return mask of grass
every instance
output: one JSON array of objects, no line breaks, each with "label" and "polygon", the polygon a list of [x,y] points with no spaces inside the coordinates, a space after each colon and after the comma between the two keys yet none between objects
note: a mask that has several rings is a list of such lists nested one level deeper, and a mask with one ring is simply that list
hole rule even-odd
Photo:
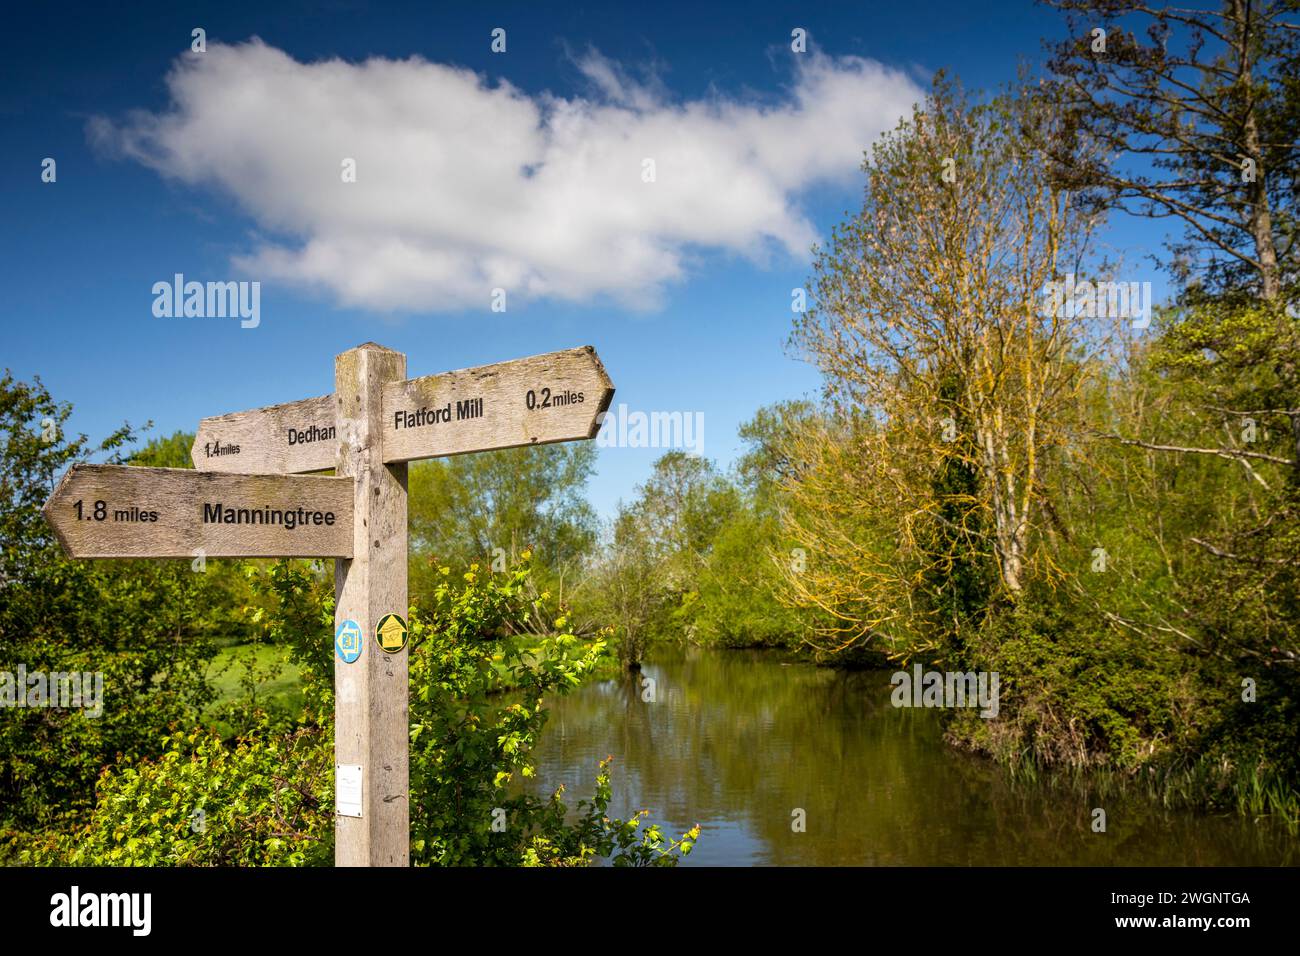
[{"label": "grass", "polygon": [[1168,765],[1148,765],[1139,770],[1127,772],[1111,767],[1046,767],[1034,756],[1026,755],[1017,760],[997,759],[998,763],[1006,769],[1013,783],[1070,787],[1103,795],[1120,794],[1136,791],[1168,808],[1192,809],[1203,812],[1221,812],[1231,810],[1257,821],[1270,819],[1294,834],[1300,831],[1300,793],[1276,771],[1257,764],[1230,765],[1222,760],[1202,755],[1191,761]]},{"label": "grass", "polygon": [[302,709],[301,678],[299,668],[288,661],[286,648],[263,644],[252,644],[225,647],[219,650],[208,665],[207,676],[217,696],[209,709],[209,714],[225,704],[245,698],[247,694],[245,683],[250,673],[255,679],[253,687],[259,705],[266,709],[281,709],[295,714]]}]

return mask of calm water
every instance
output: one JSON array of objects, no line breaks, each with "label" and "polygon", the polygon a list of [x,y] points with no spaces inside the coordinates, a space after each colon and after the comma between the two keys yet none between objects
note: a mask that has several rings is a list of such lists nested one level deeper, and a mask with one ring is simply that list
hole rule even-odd
[{"label": "calm water", "polygon": [[[934,710],[892,708],[887,672],[838,672],[802,664],[783,664],[771,653],[699,652],[680,660],[648,664],[642,675],[656,680],[656,702],[645,703],[637,681],[596,682],[548,702],[552,715],[537,752],[539,790],[566,784],[569,803],[591,794],[598,760],[613,754],[613,813],[645,809],[674,836],[698,821],[704,833],[685,865],[1268,865],[1300,863],[1300,842],[1276,829],[1239,819],[1171,812],[1142,797],[1097,799],[1079,788],[1012,782],[997,768],[944,746]],[[1108,833],[1094,834],[1090,828],[1091,808],[1106,808]],[[792,810],[806,810],[806,833],[792,832]]]}]

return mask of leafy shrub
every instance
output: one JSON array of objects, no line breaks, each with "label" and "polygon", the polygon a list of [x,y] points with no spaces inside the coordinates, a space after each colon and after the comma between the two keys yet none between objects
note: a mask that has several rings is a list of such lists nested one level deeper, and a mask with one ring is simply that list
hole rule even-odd
[{"label": "leafy shrub", "polygon": [[1208,707],[1198,701],[1192,661],[1172,649],[1111,628],[1099,616],[1056,593],[1048,598],[1036,594],[991,616],[974,640],[973,653],[977,668],[1000,673],[1000,711],[997,720],[984,720],[966,713],[955,718],[950,736],[1011,763],[1022,761],[1075,768],[1102,766],[1128,770],[1177,750],[1203,728]]},{"label": "leafy shrub", "polygon": [[157,759],[124,769],[105,769],[97,793],[97,803],[88,823],[70,832],[45,835],[18,855],[21,862],[34,864],[147,866],[326,865],[331,861],[333,841],[332,746],[319,729],[304,729],[290,735],[248,736],[230,746],[212,732],[177,733],[167,737],[165,752]]},{"label": "leafy shrub", "polygon": [[[666,839],[657,826],[643,826],[644,812],[626,821],[609,817],[609,759],[600,764],[593,799],[580,801],[572,817],[559,789],[546,801],[521,792],[517,781],[532,774],[531,752],[546,721],[544,695],[576,687],[595,667],[605,642],[584,643],[567,631],[567,619],[555,618],[554,633],[528,643],[511,636],[513,623],[542,610],[547,594],[531,602],[524,597],[530,571],[526,563],[501,575],[482,574],[476,565],[459,577],[443,567],[426,609],[410,610],[411,856],[413,865],[489,865],[574,866],[605,858],[615,865],[674,865],[699,836],[698,826],[677,839]],[[287,735],[265,720],[232,744],[205,730],[170,735],[160,758],[104,770],[88,824],[19,841],[19,859],[29,863],[81,865],[329,865],[333,851],[332,590],[325,574],[302,563],[279,562],[262,571],[250,570],[255,591],[276,599],[256,617],[270,639],[285,643],[303,674],[307,710],[302,727]]]}]

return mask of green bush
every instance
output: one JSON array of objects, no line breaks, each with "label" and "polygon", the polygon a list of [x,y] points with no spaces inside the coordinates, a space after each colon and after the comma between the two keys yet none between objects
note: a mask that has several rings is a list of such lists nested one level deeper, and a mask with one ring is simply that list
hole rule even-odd
[{"label": "green bush", "polygon": [[[638,814],[626,821],[609,817],[609,760],[598,767],[595,793],[571,814],[559,791],[545,800],[522,793],[517,781],[533,773],[530,753],[546,720],[544,695],[572,689],[591,673],[604,649],[604,642],[581,643],[557,617],[553,633],[529,645],[510,638],[513,625],[542,610],[547,594],[531,602],[525,597],[530,570],[526,563],[503,574],[482,574],[476,566],[456,577],[445,567],[426,607],[410,609],[411,857],[413,865],[579,865],[604,858],[616,865],[674,865],[698,837],[698,827],[672,840]],[[327,574],[301,563],[279,562],[263,570],[249,570],[255,592],[275,598],[255,615],[269,640],[288,645],[290,658],[302,671],[306,708],[302,726],[287,735],[265,719],[235,742],[207,731],[169,735],[161,757],[103,771],[89,823],[12,841],[10,849],[25,863],[76,865],[329,865],[333,852],[332,591]]]},{"label": "green bush", "polygon": [[46,865],[176,866],[327,865],[332,857],[333,829],[332,741],[325,740],[322,731],[313,727],[285,736],[249,736],[229,745],[214,733],[202,731],[170,735],[163,755],[134,767],[105,770],[98,789],[96,806],[87,824],[70,832],[43,834],[19,854],[19,862]]},{"label": "green bush", "polygon": [[1072,603],[1060,592],[1048,595],[1036,593],[991,615],[975,637],[971,651],[977,669],[1000,673],[1000,711],[995,721],[963,713],[954,719],[950,736],[1007,762],[1074,768],[1105,767],[1128,771],[1179,752],[1193,741],[1213,718],[1210,702],[1201,699],[1203,688],[1191,659],[1176,650],[1109,626],[1100,614]]}]

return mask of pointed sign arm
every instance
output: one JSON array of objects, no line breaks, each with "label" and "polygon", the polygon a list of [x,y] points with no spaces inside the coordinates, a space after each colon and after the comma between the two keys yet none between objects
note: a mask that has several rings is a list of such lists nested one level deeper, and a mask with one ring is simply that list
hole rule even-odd
[{"label": "pointed sign arm", "polygon": [[190,454],[196,469],[201,471],[253,474],[288,474],[332,470],[335,465],[337,450],[334,395],[325,395],[298,401],[201,419]]},{"label": "pointed sign arm", "polygon": [[351,558],[353,551],[353,483],[351,479],[311,476],[229,475],[182,469],[82,464],[69,469],[41,511],[65,552],[72,558],[308,557]]},{"label": "pointed sign arm", "polygon": [[530,445],[589,439],[596,436],[615,389],[593,347],[586,346],[495,364],[390,383],[383,390],[383,458],[389,463]]}]

